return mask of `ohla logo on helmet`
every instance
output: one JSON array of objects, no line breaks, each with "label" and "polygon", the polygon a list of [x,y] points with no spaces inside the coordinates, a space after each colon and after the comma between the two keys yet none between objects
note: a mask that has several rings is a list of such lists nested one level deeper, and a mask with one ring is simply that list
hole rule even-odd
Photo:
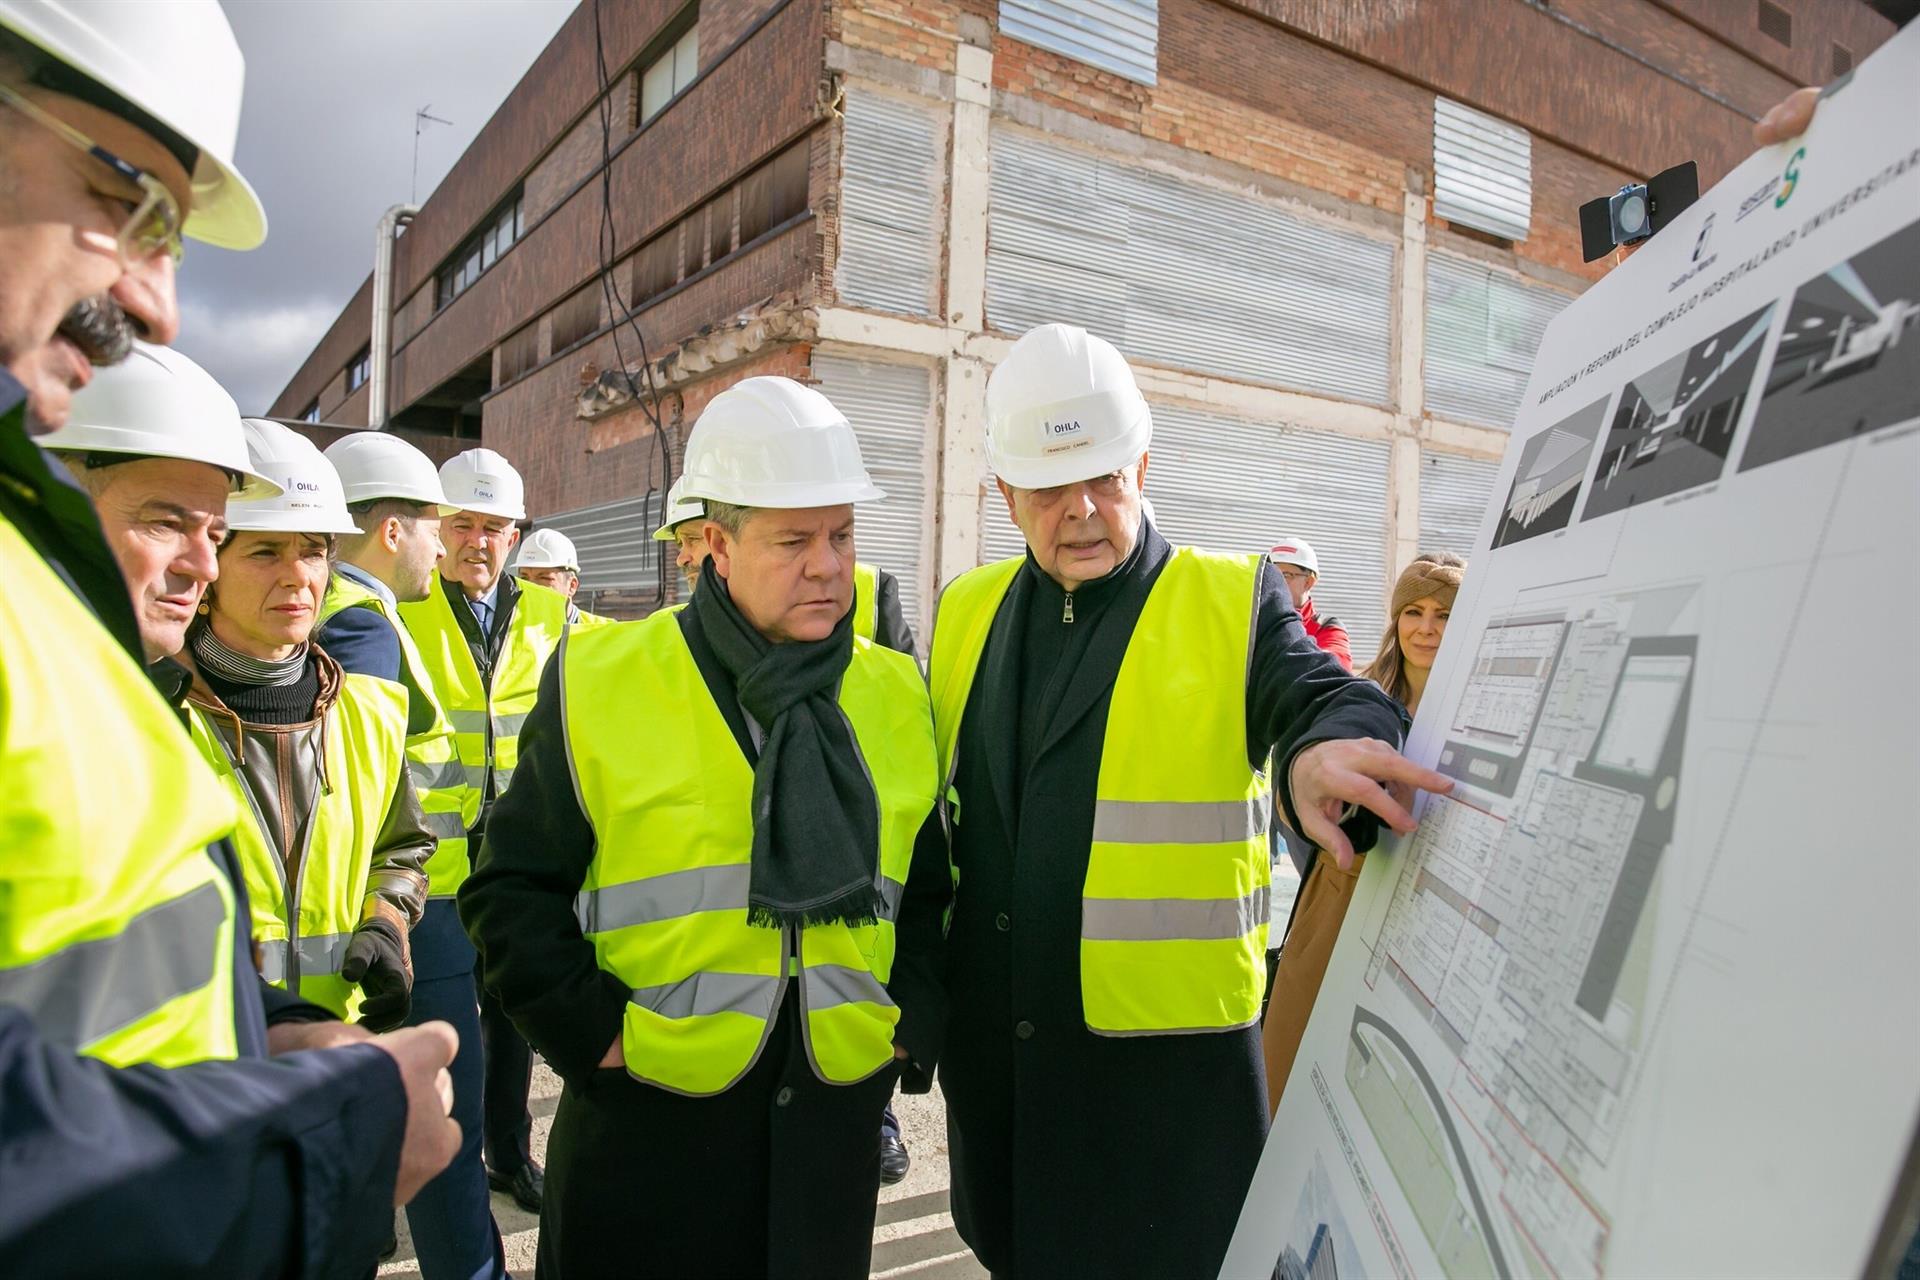
[{"label": "ohla logo on helmet", "polygon": [[1045,440],[1042,450],[1043,454],[1050,455],[1065,452],[1091,444],[1093,439],[1085,435],[1087,428],[1082,419],[1072,419],[1049,420],[1043,419],[1042,423]]},{"label": "ohla logo on helmet", "polygon": [[294,480],[293,487],[300,492],[315,493],[321,492],[321,485],[317,482],[302,480]]}]

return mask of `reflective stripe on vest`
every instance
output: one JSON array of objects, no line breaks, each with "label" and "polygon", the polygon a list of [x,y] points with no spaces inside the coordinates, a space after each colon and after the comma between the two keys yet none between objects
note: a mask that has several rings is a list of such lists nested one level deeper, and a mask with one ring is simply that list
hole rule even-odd
[{"label": "reflective stripe on vest", "polygon": [[[704,683],[672,614],[663,612],[643,621],[570,634],[560,649],[562,699],[569,758],[580,802],[595,831],[596,850],[575,910],[601,964],[632,990],[622,1041],[629,1073],[666,1089],[701,1097],[726,1090],[751,1066],[771,1029],[788,980],[799,982],[809,1060],[819,1078],[838,1085],[863,1079],[890,1063],[897,1010],[885,991],[894,951],[894,926],[915,836],[932,805],[936,765],[930,712],[914,660],[857,639],[838,696],[881,801],[879,888],[885,907],[874,925],[811,927],[795,932],[749,925],[752,769]],[[623,749],[636,724],[674,724],[673,751],[656,755]]]},{"label": "reflective stripe on vest", "polygon": [[148,679],[10,523],[0,519],[0,719],[0,998],[26,1012],[49,1043],[117,1065],[148,1063],[166,1067],[236,1056],[234,900],[233,888],[205,850],[235,828],[234,806],[198,758],[178,720]]},{"label": "reflective stripe on vest", "polygon": [[[1246,759],[1245,691],[1255,612],[1260,557],[1228,557],[1178,547],[1155,581],[1115,679],[1102,747],[1081,912],[1080,983],[1088,1028],[1100,1035],[1220,1031],[1248,1025],[1257,1018],[1264,984],[1271,869],[1266,836],[1270,803],[1267,781]],[[951,583],[939,602],[929,675],[944,779],[954,779],[960,723],[995,615],[1023,562],[1017,558],[974,570]]]},{"label": "reflective stripe on vest", "polygon": [[430,831],[439,842],[425,869],[430,897],[451,897],[468,872],[466,833],[479,814],[483,770],[469,771],[457,757],[454,730],[437,693],[433,675],[411,633],[395,609],[381,596],[344,574],[334,574],[320,615],[323,622],[344,607],[368,608],[387,620],[393,629],[412,690],[426,698],[433,712],[433,722],[426,731],[408,736],[406,749],[410,772]]},{"label": "reflective stripe on vest", "polygon": [[[450,726],[453,747],[445,758],[460,765],[459,784],[445,787],[428,794],[442,798],[440,806],[426,804],[430,823],[441,840],[428,867],[431,897],[452,897],[470,872],[471,862],[466,833],[478,819],[490,773],[496,796],[506,788],[516,763],[518,737],[535,700],[542,668],[566,631],[568,600],[564,595],[533,583],[519,581],[519,594],[489,680],[484,680],[448,601],[446,581],[435,572],[426,600],[399,604],[398,611]],[[432,823],[435,808],[447,809],[446,799],[458,795],[463,822],[458,835],[448,834],[452,823]]]},{"label": "reflective stripe on vest", "polygon": [[[233,834],[252,906],[252,938],[260,948],[262,974],[270,984],[292,990],[350,1021],[359,1011],[360,989],[339,977],[349,937],[363,916],[372,857],[403,771],[409,696],[403,685],[363,674],[345,673],[337,698],[328,709],[321,732],[325,749],[324,778],[301,830],[305,844],[297,859],[290,859],[253,794],[254,781],[236,766],[231,742],[216,726],[216,717],[194,703],[190,719],[194,740],[248,816]],[[290,860],[298,865],[296,883],[288,884],[285,871]]]},{"label": "reflective stripe on vest", "polygon": [[856,562],[854,575],[855,595],[853,628],[856,635],[872,640],[877,635],[879,582],[877,569],[870,565]]}]

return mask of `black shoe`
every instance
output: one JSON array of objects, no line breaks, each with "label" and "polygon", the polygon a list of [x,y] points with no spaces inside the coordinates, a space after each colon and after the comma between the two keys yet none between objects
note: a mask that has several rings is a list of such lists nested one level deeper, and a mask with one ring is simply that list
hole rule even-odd
[{"label": "black shoe", "polygon": [[398,1250],[397,1231],[390,1235],[387,1241],[378,1254],[379,1261],[383,1263],[390,1260],[396,1255]]},{"label": "black shoe", "polygon": [[883,1185],[897,1184],[907,1176],[911,1162],[907,1147],[900,1138],[889,1135],[881,1135],[880,1180]]},{"label": "black shoe", "polygon": [[491,1188],[507,1192],[518,1205],[530,1213],[540,1214],[544,1190],[544,1171],[530,1160],[522,1164],[513,1174],[503,1174],[491,1168],[487,1169],[487,1180]]}]

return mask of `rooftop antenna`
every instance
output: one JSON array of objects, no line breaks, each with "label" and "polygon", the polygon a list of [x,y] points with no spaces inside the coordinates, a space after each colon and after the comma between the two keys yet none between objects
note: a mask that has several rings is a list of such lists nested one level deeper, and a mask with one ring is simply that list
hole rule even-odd
[{"label": "rooftop antenna", "polygon": [[431,103],[416,111],[413,148],[412,176],[409,203],[417,204],[417,190],[419,139],[427,124],[431,123],[451,126],[453,122],[431,115]]}]

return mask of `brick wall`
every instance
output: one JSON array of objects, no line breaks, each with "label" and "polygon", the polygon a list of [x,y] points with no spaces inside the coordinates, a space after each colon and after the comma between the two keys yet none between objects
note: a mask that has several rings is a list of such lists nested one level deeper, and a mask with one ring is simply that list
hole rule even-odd
[{"label": "brick wall", "polygon": [[[577,400],[585,371],[614,369],[620,363],[613,334],[608,331],[487,398],[483,406],[483,441],[512,460],[526,479],[529,511],[536,516],[644,493],[649,473],[644,459],[653,449],[651,423],[637,405],[590,422],[578,418]],[[801,288],[809,277],[816,250],[816,228],[810,219],[644,311],[637,317],[653,358],[700,326],[736,313],[772,295]],[[679,415],[678,399],[698,383],[678,388],[663,398],[662,419],[671,431]],[[629,327],[620,329],[619,344],[629,365],[638,366],[639,344]]]}]

